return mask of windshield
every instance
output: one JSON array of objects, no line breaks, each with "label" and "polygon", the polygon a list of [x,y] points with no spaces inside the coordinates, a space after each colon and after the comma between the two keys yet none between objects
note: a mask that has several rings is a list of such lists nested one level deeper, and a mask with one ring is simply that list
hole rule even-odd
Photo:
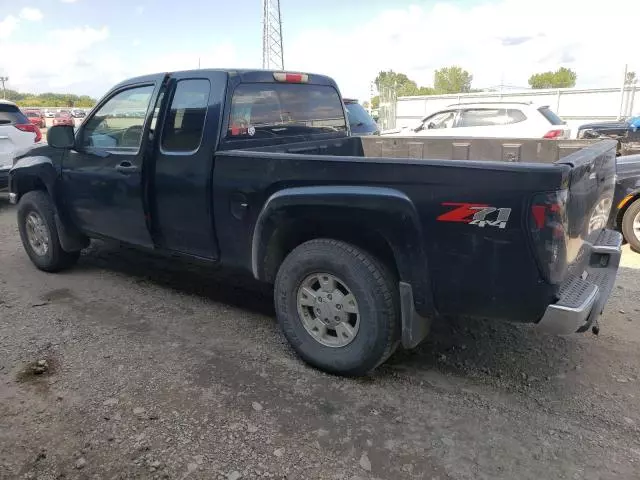
[{"label": "windshield", "polygon": [[304,133],[319,133],[341,131],[346,131],[346,123],[340,98],[336,90],[329,86],[298,84],[274,84],[257,83],[253,84],[241,84],[234,90],[229,121],[228,137],[241,138],[263,138],[273,136],[283,136]]},{"label": "windshield", "polygon": [[542,107],[538,109],[543,116],[553,125],[564,125],[565,123],[561,118],[557,116],[554,112],[547,107]]},{"label": "windshield", "polygon": [[366,110],[358,103],[346,103],[346,107],[349,123],[352,128],[362,126],[370,126],[377,127],[377,126]]}]

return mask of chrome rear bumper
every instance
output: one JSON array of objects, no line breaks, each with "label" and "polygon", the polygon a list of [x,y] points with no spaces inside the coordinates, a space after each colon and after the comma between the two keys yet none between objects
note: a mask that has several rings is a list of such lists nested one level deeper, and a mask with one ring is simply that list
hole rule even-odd
[{"label": "chrome rear bumper", "polygon": [[561,335],[584,331],[600,316],[609,297],[615,281],[621,257],[622,234],[612,230],[603,230],[596,241],[592,246],[589,261],[583,272],[568,277],[561,287],[559,294],[560,298],[556,303],[548,306],[543,317],[537,325],[538,330]]}]

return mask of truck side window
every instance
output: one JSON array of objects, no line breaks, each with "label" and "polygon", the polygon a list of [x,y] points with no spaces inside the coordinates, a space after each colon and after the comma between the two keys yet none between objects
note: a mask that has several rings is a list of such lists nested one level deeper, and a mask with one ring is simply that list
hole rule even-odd
[{"label": "truck side window", "polygon": [[190,79],[178,81],[162,135],[162,150],[168,152],[192,152],[198,149],[201,142],[207,110],[210,88],[210,82],[205,79]]},{"label": "truck side window", "polygon": [[119,92],[108,100],[87,122],[82,131],[82,145],[86,147],[134,150],[139,149],[141,143],[144,121],[154,88],[153,84],[148,86],[136,87]]}]

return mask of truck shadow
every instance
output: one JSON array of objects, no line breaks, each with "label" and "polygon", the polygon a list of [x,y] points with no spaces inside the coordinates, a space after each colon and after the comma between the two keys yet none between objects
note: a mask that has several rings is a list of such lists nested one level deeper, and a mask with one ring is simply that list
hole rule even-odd
[{"label": "truck shadow", "polygon": [[[581,363],[584,356],[582,345],[570,337],[566,338],[539,334],[532,326],[459,318],[447,318],[436,321],[428,338],[416,349],[409,351],[399,350],[377,371],[376,376],[410,376],[422,373],[440,373],[518,389],[526,389],[535,384],[543,384],[563,375]],[[125,248],[95,242],[85,253],[76,269],[103,269],[134,277],[136,282],[148,282],[187,294],[198,296],[271,317],[275,316],[272,298],[272,289],[244,275],[223,273],[201,265],[191,265]]]},{"label": "truck shadow", "polygon": [[[222,272],[208,266],[179,262],[170,258],[164,258],[127,248],[94,241],[88,249],[84,251],[81,260],[75,269],[102,269],[125,274],[133,278],[140,283],[148,282],[187,294],[207,298],[212,301],[223,303],[273,317],[275,313],[273,305],[273,291],[269,286],[256,281],[248,275],[229,272]],[[250,289],[253,295],[246,295]]]}]

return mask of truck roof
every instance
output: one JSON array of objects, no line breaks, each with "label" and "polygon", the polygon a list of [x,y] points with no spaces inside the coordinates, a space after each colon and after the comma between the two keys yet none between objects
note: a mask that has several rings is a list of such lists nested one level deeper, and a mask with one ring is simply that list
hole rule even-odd
[{"label": "truck roof", "polygon": [[152,74],[130,78],[119,83],[113,88],[118,88],[124,85],[154,80],[160,75],[179,75],[189,74],[194,76],[214,72],[222,72],[226,73],[231,77],[240,77],[240,82],[265,83],[275,82],[274,73],[291,73],[307,75],[309,84],[337,86],[334,80],[328,76],[303,72],[253,69],[194,69],[188,70],[168,72],[159,72]]}]

